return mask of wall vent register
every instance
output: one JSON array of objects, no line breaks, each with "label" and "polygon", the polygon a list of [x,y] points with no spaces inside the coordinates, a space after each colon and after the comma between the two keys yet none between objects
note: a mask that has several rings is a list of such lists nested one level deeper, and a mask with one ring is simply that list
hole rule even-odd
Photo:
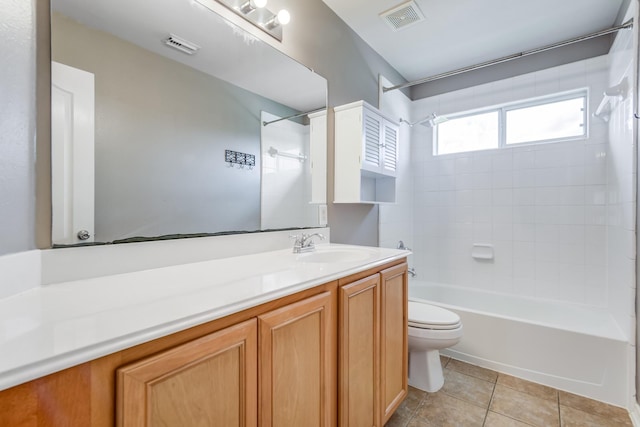
[{"label": "wall vent register", "polygon": [[184,53],[191,55],[195,54],[201,47],[197,45],[173,34],[170,34],[165,40],[164,38],[164,43],[168,46],[178,50]]}]

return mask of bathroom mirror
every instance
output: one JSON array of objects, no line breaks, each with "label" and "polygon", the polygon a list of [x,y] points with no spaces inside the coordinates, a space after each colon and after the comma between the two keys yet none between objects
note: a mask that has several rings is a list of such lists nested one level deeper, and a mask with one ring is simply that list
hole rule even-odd
[{"label": "bathroom mirror", "polygon": [[[326,170],[311,169],[319,150],[310,148],[312,118],[303,113],[326,107],[327,80],[192,0],[112,0],[103,2],[80,0],[52,0],[51,34],[52,44],[52,145],[53,245],[127,241],[136,237],[150,238],[320,226],[318,214],[326,200],[312,195],[311,186],[326,185]],[[301,115],[269,124],[263,122]],[[323,153],[326,162],[326,140]]]}]

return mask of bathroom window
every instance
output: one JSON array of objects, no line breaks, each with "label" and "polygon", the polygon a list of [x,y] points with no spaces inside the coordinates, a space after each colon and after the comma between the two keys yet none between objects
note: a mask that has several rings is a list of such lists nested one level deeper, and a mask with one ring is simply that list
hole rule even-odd
[{"label": "bathroom window", "polygon": [[523,144],[555,142],[583,138],[587,138],[587,90],[582,90],[508,104],[470,113],[463,113],[448,116],[448,120],[439,124],[434,131],[434,155],[441,155],[498,148]]},{"label": "bathroom window", "polygon": [[506,145],[534,142],[560,140],[586,136],[585,115],[586,93],[585,95],[568,99],[557,100],[521,107],[506,109]]},{"label": "bathroom window", "polygon": [[491,111],[479,114],[468,115],[451,119],[438,125],[437,129],[438,141],[438,154],[447,154],[495,148],[498,148],[499,136],[499,111]]}]

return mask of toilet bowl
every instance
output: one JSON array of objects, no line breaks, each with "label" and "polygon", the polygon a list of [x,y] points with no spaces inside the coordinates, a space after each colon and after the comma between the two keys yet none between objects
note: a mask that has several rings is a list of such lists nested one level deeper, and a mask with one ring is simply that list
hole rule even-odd
[{"label": "toilet bowl", "polygon": [[408,313],[409,377],[409,385],[428,392],[437,392],[444,383],[443,373],[438,350],[450,347],[458,343],[462,336],[463,328],[459,316],[454,312],[432,305],[416,301],[409,301]]}]

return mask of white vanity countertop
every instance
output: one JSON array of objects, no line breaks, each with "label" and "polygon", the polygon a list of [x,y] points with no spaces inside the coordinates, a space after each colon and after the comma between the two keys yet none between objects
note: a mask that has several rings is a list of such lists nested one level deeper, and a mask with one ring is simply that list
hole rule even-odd
[{"label": "white vanity countertop", "polygon": [[392,249],[331,244],[319,245],[317,252],[295,255],[288,249],[153,269],[43,286],[0,300],[0,390],[160,337],[197,325],[364,270],[406,257],[410,252]]}]

